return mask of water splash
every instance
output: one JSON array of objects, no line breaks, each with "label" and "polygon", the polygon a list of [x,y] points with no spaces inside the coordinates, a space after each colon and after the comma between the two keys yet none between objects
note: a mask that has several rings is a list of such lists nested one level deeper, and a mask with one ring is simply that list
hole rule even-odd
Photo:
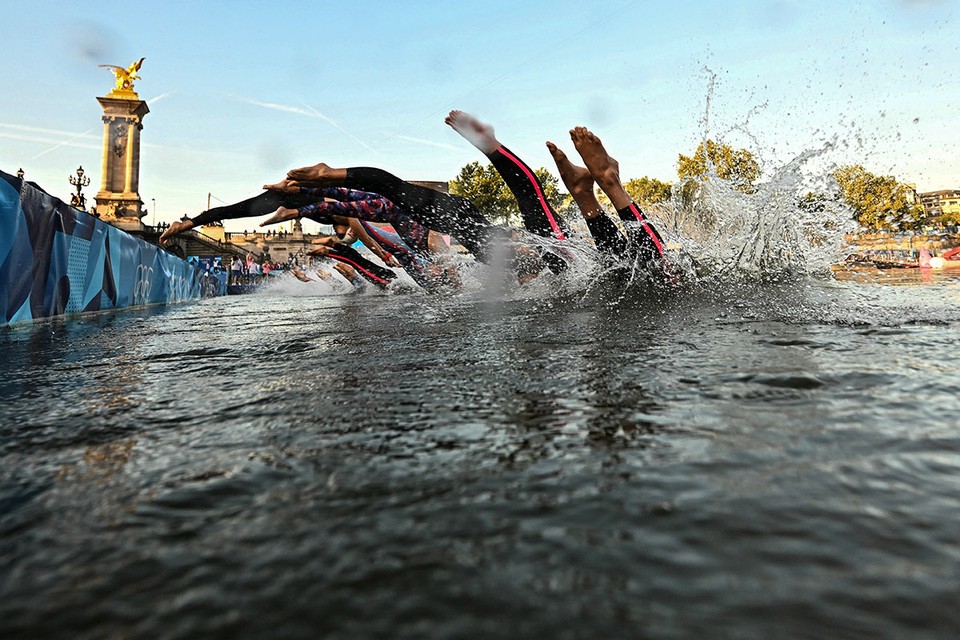
[{"label": "water splash", "polygon": [[829,274],[831,266],[843,258],[846,250],[845,235],[855,230],[856,225],[848,208],[834,199],[823,200],[816,208],[803,206],[803,187],[811,180],[802,173],[805,163],[832,150],[832,142],[804,152],[776,171],[769,181],[758,185],[751,191],[744,191],[713,173],[704,177],[683,180],[673,187],[671,202],[651,208],[650,213],[675,249],[673,259],[689,280],[705,282],[720,281],[763,281]]}]

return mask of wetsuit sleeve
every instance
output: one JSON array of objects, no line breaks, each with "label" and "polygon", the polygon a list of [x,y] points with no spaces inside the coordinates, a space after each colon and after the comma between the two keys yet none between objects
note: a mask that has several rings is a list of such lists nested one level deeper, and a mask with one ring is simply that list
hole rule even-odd
[{"label": "wetsuit sleeve", "polygon": [[364,278],[375,285],[381,287],[385,287],[397,276],[392,270],[376,265],[362,256],[355,250],[344,245],[333,245],[326,257],[345,263],[354,268]]},{"label": "wetsuit sleeve", "polygon": [[271,213],[281,206],[288,208],[298,209],[312,201],[315,196],[299,193],[284,193],[276,191],[268,190],[254,197],[234,204],[210,209],[190,219],[196,227],[228,219],[233,219],[249,217],[257,217]]}]

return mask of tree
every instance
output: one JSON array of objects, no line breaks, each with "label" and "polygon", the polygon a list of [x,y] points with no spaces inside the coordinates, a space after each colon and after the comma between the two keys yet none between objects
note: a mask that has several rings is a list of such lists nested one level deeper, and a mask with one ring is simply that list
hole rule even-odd
[{"label": "tree", "polygon": [[646,207],[656,203],[665,202],[669,200],[671,196],[671,184],[657,179],[644,176],[644,177],[630,180],[623,185],[628,194],[636,204],[642,207]]},{"label": "tree", "polygon": [[730,182],[741,191],[752,192],[754,182],[760,177],[760,168],[753,155],[749,150],[743,149],[736,150],[728,145],[708,139],[700,144],[691,158],[680,153],[678,160],[678,177],[682,180],[686,178],[696,178],[705,179],[710,172],[722,179]]},{"label": "tree", "polygon": [[908,197],[910,190],[906,185],[900,183],[892,176],[876,176],[859,164],[839,167],[833,174],[840,190],[840,195],[853,212],[855,218],[861,226],[871,229],[908,229],[917,227],[921,223],[924,211],[922,206]]},{"label": "tree", "polygon": [[[645,208],[657,203],[668,201],[671,197],[672,184],[655,178],[645,177],[632,179],[623,184],[625,191],[638,206]],[[605,209],[612,206],[608,197],[602,191],[597,193],[598,200]]]},{"label": "tree", "polygon": [[[469,199],[480,212],[497,222],[518,226],[522,225],[518,204],[504,181],[492,164],[482,165],[478,162],[472,162],[461,169],[458,175],[450,184],[450,193]],[[534,171],[542,186],[545,198],[557,210],[562,207],[566,195],[559,191],[559,180],[546,169],[542,167]]]}]

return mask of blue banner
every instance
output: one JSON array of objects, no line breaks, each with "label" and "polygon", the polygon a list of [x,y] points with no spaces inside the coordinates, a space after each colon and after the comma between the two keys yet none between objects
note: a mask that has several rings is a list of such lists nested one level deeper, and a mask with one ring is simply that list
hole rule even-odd
[{"label": "blue banner", "polygon": [[45,192],[36,185],[0,171],[0,312],[4,325],[43,318],[144,305],[168,304],[224,293],[222,283],[160,248],[73,208]]}]

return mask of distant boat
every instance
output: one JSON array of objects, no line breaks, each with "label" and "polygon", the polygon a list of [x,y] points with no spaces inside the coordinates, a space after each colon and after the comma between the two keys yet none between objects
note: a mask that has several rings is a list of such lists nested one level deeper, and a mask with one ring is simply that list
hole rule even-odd
[{"label": "distant boat", "polygon": [[844,262],[849,265],[869,265],[881,269],[892,269],[917,268],[918,264],[914,262],[899,261],[891,259],[879,258],[867,255],[859,254],[851,254]]},{"label": "distant boat", "polygon": [[960,247],[956,247],[947,251],[941,256],[933,256],[925,249],[920,250],[917,266],[922,269],[929,269],[938,270],[960,268],[960,260],[951,260],[960,253]]}]

